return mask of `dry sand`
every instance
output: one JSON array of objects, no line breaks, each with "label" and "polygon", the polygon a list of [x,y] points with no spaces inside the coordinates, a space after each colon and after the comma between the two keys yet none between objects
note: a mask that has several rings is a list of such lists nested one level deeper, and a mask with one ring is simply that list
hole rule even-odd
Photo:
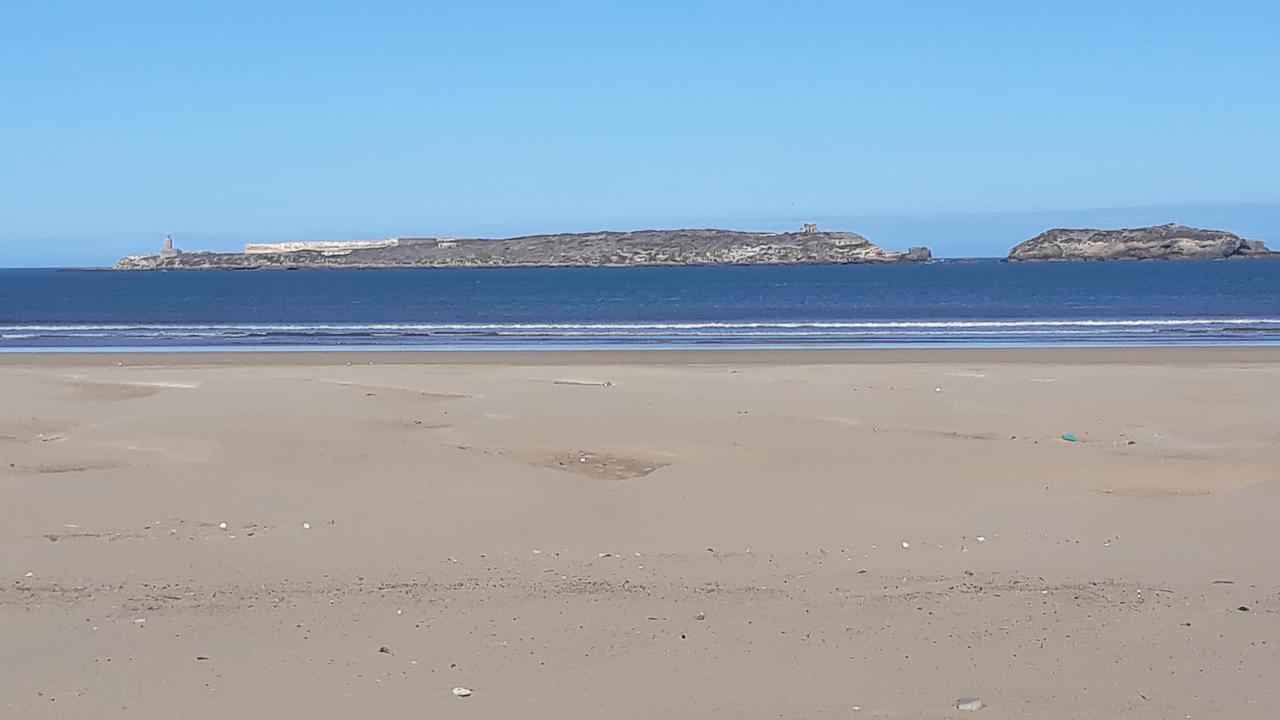
[{"label": "dry sand", "polygon": [[[1113,351],[484,355],[5,356],[0,370],[0,718],[1263,718],[1280,716],[1280,351]],[[952,707],[965,695],[983,699],[977,714]]]}]

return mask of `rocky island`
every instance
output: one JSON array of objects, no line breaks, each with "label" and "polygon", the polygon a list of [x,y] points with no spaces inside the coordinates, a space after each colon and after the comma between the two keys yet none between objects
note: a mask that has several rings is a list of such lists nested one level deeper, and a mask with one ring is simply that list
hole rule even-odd
[{"label": "rocky island", "polygon": [[703,229],[658,230],[539,235],[500,239],[458,238],[392,238],[383,240],[249,244],[243,253],[182,252],[174,248],[169,238],[160,254],[125,257],[115,264],[117,270],[183,270],[230,269],[558,267],[826,264],[925,262],[933,259],[928,248],[912,248],[904,253],[884,250],[857,233],[821,231],[809,223],[798,232],[772,233]]},{"label": "rocky island", "polygon": [[1280,256],[1268,250],[1262,242],[1244,239],[1230,232],[1200,229],[1174,224],[1167,224],[1153,227],[1108,230],[1090,229],[1051,229],[1011,249],[1007,259],[1013,261],[1140,260],[1169,259],[1218,259]]}]

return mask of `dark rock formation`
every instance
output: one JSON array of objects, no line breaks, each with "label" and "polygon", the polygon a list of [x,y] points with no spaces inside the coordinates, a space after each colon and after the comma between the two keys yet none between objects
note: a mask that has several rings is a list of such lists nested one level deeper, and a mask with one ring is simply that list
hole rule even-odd
[{"label": "dark rock formation", "polygon": [[914,262],[929,262],[933,259],[931,251],[928,247],[912,247],[903,255],[903,260]]},{"label": "dark rock formation", "polygon": [[187,252],[170,258],[155,255],[133,256],[120,260],[115,267],[120,270],[349,268],[634,266],[892,263],[929,261],[931,254],[927,248],[913,248],[907,253],[885,251],[857,233],[810,231],[786,233],[763,233],[696,229],[624,232],[607,232],[529,236],[498,240],[417,238],[404,240],[392,247],[357,249],[337,253],[306,250],[255,254]]},{"label": "dark rock formation", "polygon": [[1200,229],[1174,224],[1143,228],[1108,230],[1086,229],[1055,229],[1047,231],[1014,247],[1008,255],[1009,261],[1121,260],[1166,259],[1212,259],[1273,256],[1260,241],[1246,240],[1226,231]]}]

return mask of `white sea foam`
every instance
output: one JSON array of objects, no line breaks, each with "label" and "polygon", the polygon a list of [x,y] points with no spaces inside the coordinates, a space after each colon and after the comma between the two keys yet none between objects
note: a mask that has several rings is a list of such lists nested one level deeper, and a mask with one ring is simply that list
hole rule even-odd
[{"label": "white sea foam", "polygon": [[1168,318],[1162,319],[999,320],[911,321],[730,322],[540,323],[385,323],[363,324],[286,323],[276,324],[74,324],[0,325],[0,331],[23,333],[119,332],[215,333],[229,331],[299,333],[332,332],[361,333],[459,331],[600,331],[689,330],[916,329],[1084,328],[1210,326],[1280,326],[1280,318]]},{"label": "white sea foam", "polygon": [[0,351],[24,351],[35,348],[81,351],[114,347],[128,349],[321,349],[325,348],[478,349],[641,347],[886,347],[920,345],[1001,346],[1181,343],[1196,344],[1280,344],[1280,318],[1250,318],[999,319],[934,320],[840,320],[768,322],[703,321],[606,323],[218,323],[184,324],[140,323],[0,324]]}]

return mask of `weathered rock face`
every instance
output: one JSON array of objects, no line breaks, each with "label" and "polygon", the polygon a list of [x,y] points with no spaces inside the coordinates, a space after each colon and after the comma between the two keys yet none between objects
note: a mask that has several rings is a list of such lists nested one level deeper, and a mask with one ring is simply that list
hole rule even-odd
[{"label": "weathered rock face", "polygon": [[1013,248],[1007,258],[1012,261],[1119,260],[1159,259],[1215,259],[1274,255],[1259,241],[1247,240],[1226,231],[1206,230],[1173,224],[1143,228],[1108,230],[1086,229],[1055,229],[1047,231]]},{"label": "weathered rock face", "polygon": [[911,247],[903,256],[904,260],[912,262],[928,262],[932,261],[932,255],[931,250],[927,247]]},{"label": "weathered rock face", "polygon": [[927,248],[913,248],[907,253],[888,252],[853,232],[760,233],[717,230],[672,230],[666,231],[610,232],[530,236],[499,240],[465,239],[440,243],[433,239],[402,241],[395,247],[353,250],[342,255],[307,251],[260,254],[187,252],[171,258],[151,255],[125,257],[114,266],[121,270],[204,269],[241,269],[458,267],[648,266],[879,263],[928,261],[932,256]]}]

